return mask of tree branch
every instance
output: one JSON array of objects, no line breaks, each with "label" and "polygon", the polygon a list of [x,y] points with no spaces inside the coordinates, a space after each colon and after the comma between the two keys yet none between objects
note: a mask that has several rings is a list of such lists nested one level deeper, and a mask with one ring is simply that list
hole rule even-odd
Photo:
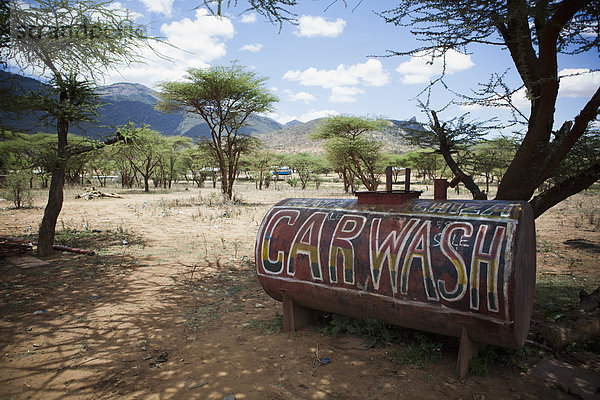
[{"label": "tree branch", "polygon": [[546,167],[548,172],[547,178],[563,159],[575,144],[587,130],[589,123],[597,117],[600,106],[600,88],[599,86],[594,94],[580,112],[575,118],[572,126],[564,136],[559,135],[557,139],[561,140],[559,147],[553,154]]},{"label": "tree branch", "polygon": [[600,161],[598,161],[577,175],[568,178],[532,198],[529,202],[533,209],[534,213],[534,218],[536,218],[555,205],[569,197],[587,188],[596,182],[600,177]]},{"label": "tree branch", "polygon": [[432,128],[438,136],[440,144],[439,149],[446,163],[455,176],[462,176],[461,180],[476,200],[487,200],[487,194],[481,191],[470,175],[466,174],[459,166],[452,156],[451,149],[447,144],[447,140],[443,140],[446,136],[444,128],[440,123],[436,112],[432,110],[431,113],[433,120]]},{"label": "tree branch", "polygon": [[116,136],[110,138],[100,143],[95,146],[90,145],[88,146],[79,146],[75,148],[69,150],[67,155],[70,157],[86,153],[97,149],[106,146],[114,144],[120,141],[126,142],[127,140],[120,132],[116,132]]}]

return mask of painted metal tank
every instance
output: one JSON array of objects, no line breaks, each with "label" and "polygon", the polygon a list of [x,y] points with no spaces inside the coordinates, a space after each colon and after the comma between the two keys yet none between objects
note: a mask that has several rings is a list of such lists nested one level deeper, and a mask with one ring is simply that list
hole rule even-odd
[{"label": "painted metal tank", "polygon": [[256,244],[256,264],[258,279],[266,292],[276,300],[290,299],[298,307],[353,316],[358,318],[373,317],[395,325],[452,336],[460,337],[466,332],[472,341],[509,347],[520,347],[525,343],[529,327],[534,294],[536,255],[534,218],[530,206],[525,202],[449,200],[423,200],[411,198],[395,201],[393,193],[388,193],[389,202],[380,196],[373,202],[366,196],[358,199],[287,199],[278,203],[268,211],[259,229]]}]

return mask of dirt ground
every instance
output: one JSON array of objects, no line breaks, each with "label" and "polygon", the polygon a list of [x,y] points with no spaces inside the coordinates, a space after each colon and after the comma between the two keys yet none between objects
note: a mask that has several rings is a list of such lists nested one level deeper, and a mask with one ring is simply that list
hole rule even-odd
[{"label": "dirt ground", "polygon": [[[49,266],[22,269],[0,258],[0,399],[438,399],[577,399],[556,386],[531,377],[531,370],[540,359],[558,359],[600,375],[599,351],[578,343],[558,353],[531,344],[518,351],[492,349],[478,370],[459,381],[455,374],[458,339],[407,333],[404,340],[386,343],[346,332],[333,337],[323,333],[324,325],[309,326],[290,336],[281,332],[281,304],[266,295],[255,278],[253,249],[256,233],[264,214],[275,202],[288,197],[342,197],[339,187],[302,191],[280,186],[259,192],[248,182],[237,187],[238,204],[224,204],[213,188],[184,188],[148,193],[108,189],[122,194],[123,198],[75,199],[81,188],[68,188],[57,231],[63,244],[97,250],[95,256],[59,253],[48,259]],[[580,194],[549,211],[536,221],[538,254],[536,299],[531,338],[540,324],[559,317],[577,303],[579,289],[593,290],[600,282],[600,195]],[[23,237],[37,230],[43,212],[44,192],[38,193],[33,208],[17,210],[6,200],[0,201],[0,235]],[[440,357],[419,356],[409,362],[406,356],[418,338]],[[421,197],[432,198],[431,191]]]}]

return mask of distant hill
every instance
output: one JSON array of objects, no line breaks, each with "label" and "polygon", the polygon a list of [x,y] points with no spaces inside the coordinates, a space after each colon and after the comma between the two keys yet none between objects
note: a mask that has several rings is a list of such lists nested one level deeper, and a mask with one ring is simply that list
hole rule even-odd
[{"label": "distant hill", "polygon": [[[205,122],[199,117],[187,115],[183,113],[162,113],[155,110],[154,106],[158,101],[158,93],[144,85],[132,83],[117,83],[100,87],[96,90],[104,104],[101,109],[98,124],[83,124],[80,128],[74,127],[69,131],[75,134],[86,135],[92,138],[98,138],[114,132],[114,127],[125,124],[130,121],[137,125],[146,124],[165,135],[181,135],[190,137],[203,136],[210,136],[210,131]],[[0,125],[8,127],[21,131],[55,133],[56,127],[43,126],[39,124],[40,113],[31,113],[19,116],[4,113],[1,118]],[[17,86],[19,91],[40,90],[46,86],[37,80],[0,71],[0,88],[6,89],[10,86]],[[254,135],[282,128],[284,126],[271,118],[261,116],[250,117],[248,126],[241,129],[241,133]]]},{"label": "distant hill", "polygon": [[[159,98],[157,92],[141,84],[129,83],[117,83],[100,87],[96,90],[104,104],[100,111],[99,122],[95,124],[85,124],[80,128],[72,127],[70,133],[85,135],[91,138],[98,138],[113,133],[116,126],[126,124],[129,120],[137,125],[145,124],[165,135],[182,135],[190,137],[210,136],[210,132],[206,124],[199,116],[187,115],[183,113],[161,113],[153,109]],[[295,119],[283,125],[270,118],[262,116],[255,116],[250,119],[249,126],[242,128],[241,132],[258,137],[267,148],[280,153],[299,152],[322,153],[322,141],[310,140],[309,135],[317,129],[324,119],[317,119],[304,123]],[[390,120],[391,126],[369,134],[377,140],[383,142],[385,152],[401,153],[407,151],[411,148],[403,143],[402,134],[406,129],[420,129],[421,126],[414,117],[408,121]],[[57,128],[50,126],[42,126],[38,123],[42,113],[30,113],[18,116],[2,113],[0,117],[0,126],[31,133],[38,132],[55,133]],[[20,92],[45,90],[46,85],[38,80],[8,73],[0,70],[0,90],[7,91],[9,87],[18,86]]]},{"label": "distant hill", "polygon": [[[316,154],[323,152],[323,140],[314,140],[310,138],[310,134],[317,130],[325,118],[320,118],[304,123],[299,123],[285,126],[281,129],[256,135],[268,149],[278,153],[291,153],[304,152]],[[414,148],[406,144],[401,135],[406,131],[408,127],[416,129],[421,128],[414,118],[409,121],[388,120],[391,124],[390,126],[381,130],[367,133],[372,137],[383,144],[383,148],[385,152],[396,153],[404,153]]]},{"label": "distant hill", "polygon": [[304,124],[300,121],[295,119],[293,120],[288,122],[284,124],[284,127],[289,127],[297,125]]}]

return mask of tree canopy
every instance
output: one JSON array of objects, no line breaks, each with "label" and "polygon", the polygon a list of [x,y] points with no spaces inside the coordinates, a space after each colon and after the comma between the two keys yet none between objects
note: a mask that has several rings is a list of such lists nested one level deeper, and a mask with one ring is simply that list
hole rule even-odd
[{"label": "tree canopy", "polygon": [[577,175],[555,185],[533,197],[536,189],[549,179],[596,119],[600,102],[600,86],[579,113],[556,130],[554,118],[560,82],[558,67],[560,54],[569,55],[600,50],[599,23],[600,3],[583,0],[542,1],[465,1],[447,2],[439,0],[423,1],[408,0],[399,2],[397,7],[381,13],[386,22],[407,28],[427,44],[419,48],[392,52],[396,55],[416,54],[432,57],[444,57],[449,50],[465,51],[472,44],[492,45],[507,49],[531,104],[529,115],[514,106],[513,97],[519,88],[510,88],[499,73],[494,75],[482,89],[472,95],[462,97],[466,101],[486,106],[500,106],[512,109],[515,117],[525,122],[526,130],[519,147],[498,188],[496,199],[530,200],[536,216],[567,197],[586,188],[600,178],[600,158]]},{"label": "tree canopy", "polygon": [[204,139],[218,162],[222,178],[222,193],[231,200],[234,182],[236,178],[240,155],[251,150],[256,144],[255,139],[240,132],[240,129],[246,125],[250,116],[271,111],[273,103],[279,100],[265,87],[266,79],[234,63],[228,66],[216,66],[204,69],[189,68],[184,81],[162,82],[160,95],[161,99],[155,108],[164,112],[176,112],[180,111],[200,115],[208,125],[211,132],[211,139]]},{"label": "tree canopy", "polygon": [[23,71],[33,72],[41,77],[49,78],[49,84],[54,89],[45,93],[28,93],[22,102],[23,108],[43,111],[49,120],[57,129],[57,155],[51,169],[52,176],[48,201],[39,231],[38,252],[42,256],[51,253],[57,219],[62,207],[66,164],[69,157],[87,150],[93,150],[94,146],[79,148],[75,153],[68,148],[68,134],[71,124],[93,118],[95,111],[94,80],[119,63],[128,63],[140,60],[139,49],[148,44],[150,37],[145,34],[143,27],[134,23],[128,13],[113,9],[110,1],[80,0],[39,0],[31,4],[13,0],[8,2],[8,15],[3,14],[0,47],[0,58],[6,66],[9,61]]},{"label": "tree canopy", "polygon": [[[377,12],[385,22],[407,29],[424,45],[411,48],[390,51],[389,56],[409,55],[445,59],[449,51],[467,52],[479,45],[497,47],[500,51],[507,50],[521,83],[513,88],[505,79],[505,71],[498,71],[471,93],[455,93],[459,101],[491,107],[505,107],[513,111],[514,121],[525,125],[522,140],[498,187],[496,199],[529,200],[537,217],[549,208],[568,197],[585,189],[600,178],[600,153],[595,153],[595,160],[577,174],[561,182],[552,179],[554,172],[575,150],[575,144],[583,138],[596,120],[600,103],[600,87],[598,87],[581,110],[568,121],[554,121],[560,84],[559,57],[587,53],[597,53],[600,49],[600,2],[585,0],[482,0],[478,1],[460,0],[456,1],[436,0],[398,0],[395,6]],[[266,2],[249,0],[249,9],[261,11],[272,21],[293,20],[291,12],[297,1],[282,1]],[[516,106],[513,98],[523,88],[530,103],[530,110],[526,111]],[[209,0],[205,2],[226,6],[237,6],[237,1]],[[440,83],[446,89],[445,68],[442,74],[427,87]],[[547,189],[535,195],[535,191],[547,180],[550,184]],[[364,3],[360,0],[355,0],[355,8]]]},{"label": "tree canopy", "polygon": [[354,186],[352,181],[347,182],[348,179],[358,178],[368,190],[375,191],[378,185],[378,179],[382,171],[382,144],[365,135],[368,131],[374,131],[386,124],[382,120],[352,116],[333,116],[325,119],[313,135],[313,139],[326,139],[325,148],[327,156],[331,164],[338,166],[342,171],[346,189],[350,186]]}]

